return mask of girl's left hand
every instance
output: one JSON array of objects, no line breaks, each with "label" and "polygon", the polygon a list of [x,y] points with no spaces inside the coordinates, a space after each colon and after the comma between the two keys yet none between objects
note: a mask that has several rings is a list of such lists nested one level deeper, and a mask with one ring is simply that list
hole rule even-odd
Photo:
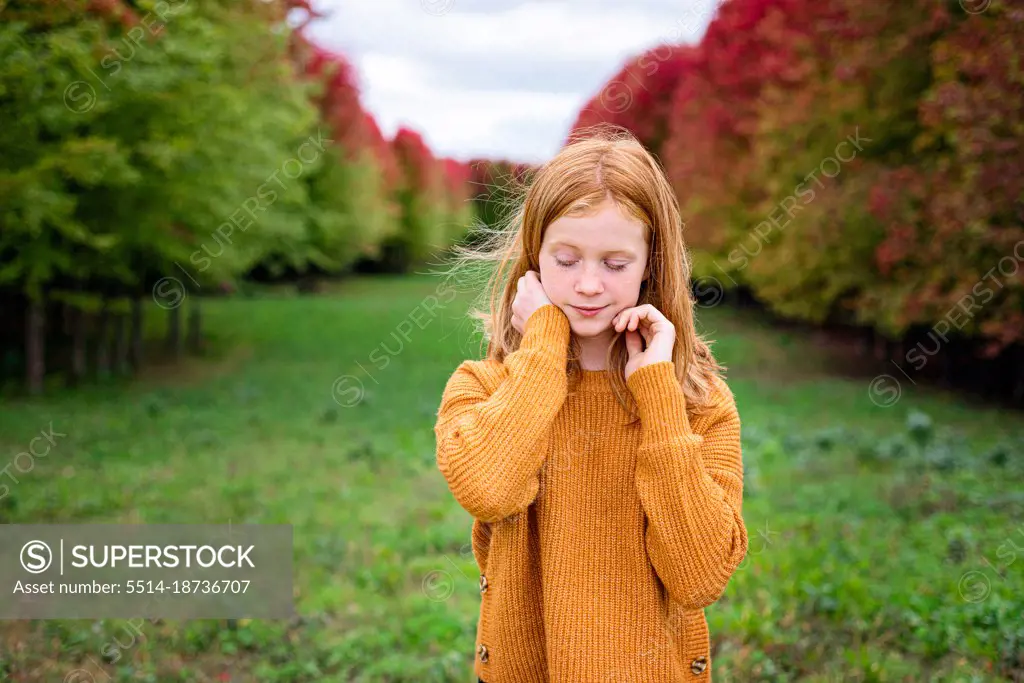
[{"label": "girl's left hand", "polygon": [[612,323],[616,332],[626,330],[626,345],[628,358],[624,373],[626,380],[639,368],[663,361],[671,361],[675,342],[675,326],[659,311],[650,303],[635,307],[626,308],[614,317]]}]

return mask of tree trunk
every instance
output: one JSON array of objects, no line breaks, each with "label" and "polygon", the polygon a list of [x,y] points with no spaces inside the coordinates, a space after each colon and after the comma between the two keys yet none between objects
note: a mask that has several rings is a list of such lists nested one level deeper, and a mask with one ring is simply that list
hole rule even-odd
[{"label": "tree trunk", "polygon": [[887,340],[883,335],[876,333],[874,335],[873,353],[875,361],[885,361],[888,355]]},{"label": "tree trunk", "polygon": [[939,385],[947,390],[953,388],[953,367],[954,363],[953,352],[955,348],[953,344],[948,343],[940,351],[938,355],[941,359]]},{"label": "tree trunk", "polygon": [[873,329],[869,327],[867,328],[859,328],[859,338],[860,342],[857,346],[858,353],[861,358],[868,358],[870,355],[871,346],[873,337]]},{"label": "tree trunk", "polygon": [[114,372],[120,375],[128,374],[130,370],[129,351],[127,328],[126,324],[128,317],[126,314],[120,312],[115,315],[113,322],[113,340],[112,340],[114,351]]},{"label": "tree trunk", "polygon": [[26,363],[27,383],[30,394],[37,395],[42,394],[45,369],[45,301],[30,298],[26,312],[27,314],[25,343],[26,347]]},{"label": "tree trunk", "polygon": [[142,342],[143,332],[142,328],[143,322],[143,316],[142,299],[137,297],[132,299],[131,304],[131,314],[130,345],[129,357],[132,368],[136,372],[140,370],[143,362],[143,346]]},{"label": "tree trunk", "polygon": [[200,301],[199,297],[193,297],[190,301],[187,333],[189,350],[193,353],[199,354],[201,345],[201,314]]},{"label": "tree trunk", "polygon": [[167,351],[175,358],[181,357],[182,345],[181,322],[180,308],[178,305],[167,310],[168,319],[168,323],[165,342]]},{"label": "tree trunk", "polygon": [[78,308],[70,307],[67,317],[70,323],[70,333],[72,341],[70,371],[67,378],[67,385],[72,387],[80,385],[86,374],[86,346],[88,317],[85,312]]},{"label": "tree trunk", "polygon": [[1014,368],[1013,375],[1013,383],[1011,393],[1013,400],[1018,404],[1024,403],[1024,346],[1014,345],[1010,357],[1016,356],[1017,362],[1012,364]]},{"label": "tree trunk", "polygon": [[97,377],[103,379],[109,376],[110,372],[110,348],[108,345],[108,332],[110,321],[109,300],[104,296],[102,303],[97,319],[95,341],[95,373]]},{"label": "tree trunk", "polygon": [[65,336],[70,336],[75,323],[74,316],[75,310],[69,303],[63,303],[60,305],[61,313],[61,333]]}]

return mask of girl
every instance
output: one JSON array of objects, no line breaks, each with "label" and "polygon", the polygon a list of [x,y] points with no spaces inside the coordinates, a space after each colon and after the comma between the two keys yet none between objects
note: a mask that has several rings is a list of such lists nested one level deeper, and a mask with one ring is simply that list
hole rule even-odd
[{"label": "girl", "polygon": [[717,600],[748,549],[747,533],[741,513],[743,482],[739,418],[733,398],[707,345],[695,331],[689,267],[677,201],[658,163],[633,137],[622,131],[573,140],[538,171],[508,229],[496,231],[497,240],[481,250],[462,249],[463,260],[499,260],[491,280],[489,315],[479,313],[489,344],[485,360],[465,360],[446,383],[435,426],[437,463],[458,503],[474,517],[470,540],[480,574],[481,607],[476,636],[475,675],[485,683],[711,681],[709,634],[703,609]]}]

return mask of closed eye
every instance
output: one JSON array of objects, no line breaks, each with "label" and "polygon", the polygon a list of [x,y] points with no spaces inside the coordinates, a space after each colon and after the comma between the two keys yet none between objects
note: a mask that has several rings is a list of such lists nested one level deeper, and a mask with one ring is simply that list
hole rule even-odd
[{"label": "closed eye", "polygon": [[[612,265],[614,264],[605,264],[609,269],[616,272],[624,270],[629,264]],[[564,268],[568,268],[571,267],[577,263],[577,261],[568,262],[564,262],[558,259],[555,259],[557,265]]]}]

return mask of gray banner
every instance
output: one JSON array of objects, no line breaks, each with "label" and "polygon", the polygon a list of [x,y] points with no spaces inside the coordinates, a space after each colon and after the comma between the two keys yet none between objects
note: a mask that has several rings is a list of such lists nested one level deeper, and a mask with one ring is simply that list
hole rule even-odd
[{"label": "gray banner", "polygon": [[288,618],[294,616],[292,563],[293,538],[291,525],[146,525],[64,524],[46,525],[14,524],[0,526],[0,619],[99,618]]}]

